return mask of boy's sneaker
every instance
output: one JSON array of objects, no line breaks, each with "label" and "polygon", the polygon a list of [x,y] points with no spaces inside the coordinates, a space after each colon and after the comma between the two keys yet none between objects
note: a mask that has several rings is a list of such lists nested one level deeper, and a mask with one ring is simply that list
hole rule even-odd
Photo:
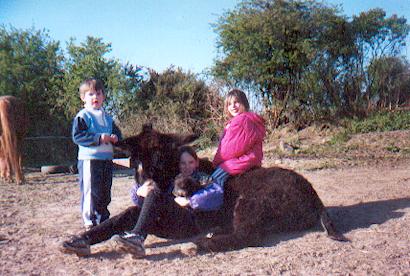
[{"label": "boy's sneaker", "polygon": [[136,257],[145,257],[144,238],[141,236],[137,235],[133,233],[126,233],[122,235],[117,235],[113,237],[113,239],[116,243],[120,250],[124,251],[125,252],[133,254]]},{"label": "boy's sneaker", "polygon": [[75,236],[68,240],[63,242],[59,248],[61,252],[68,254],[75,254],[78,256],[87,256],[91,254],[89,242],[84,238],[76,236]]}]

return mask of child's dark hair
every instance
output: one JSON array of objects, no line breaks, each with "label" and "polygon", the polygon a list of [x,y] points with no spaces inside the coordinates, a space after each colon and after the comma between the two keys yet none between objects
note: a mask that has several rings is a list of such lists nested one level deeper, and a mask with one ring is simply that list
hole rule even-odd
[{"label": "child's dark hair", "polygon": [[187,153],[192,156],[195,160],[197,160],[199,159],[196,152],[194,148],[190,146],[183,146],[179,148],[178,153],[178,160],[180,160],[182,155],[185,153]]},{"label": "child's dark hair", "polygon": [[91,90],[92,91],[97,91],[101,90],[104,95],[105,95],[105,93],[104,86],[102,81],[94,78],[89,78],[85,80],[80,84],[79,89],[80,97],[83,98],[86,92]]},{"label": "child's dark hair", "polygon": [[228,110],[228,107],[232,99],[234,98],[244,106],[245,110],[245,111],[249,111],[250,107],[246,94],[241,90],[237,89],[232,89],[226,96],[224,106],[224,111],[225,115],[229,118],[233,117],[232,116]]}]

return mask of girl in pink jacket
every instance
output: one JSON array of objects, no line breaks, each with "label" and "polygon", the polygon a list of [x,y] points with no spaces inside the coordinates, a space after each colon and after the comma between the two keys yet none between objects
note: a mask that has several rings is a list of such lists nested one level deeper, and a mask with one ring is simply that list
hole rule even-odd
[{"label": "girl in pink jacket", "polygon": [[224,105],[224,112],[228,119],[226,124],[216,153],[213,162],[214,167],[216,167],[215,171],[211,174],[212,179],[222,187],[228,177],[243,173],[254,167],[260,167],[262,162],[263,156],[262,145],[265,133],[264,119],[255,113],[249,111],[249,103],[245,93],[237,89],[233,89],[227,95]]}]

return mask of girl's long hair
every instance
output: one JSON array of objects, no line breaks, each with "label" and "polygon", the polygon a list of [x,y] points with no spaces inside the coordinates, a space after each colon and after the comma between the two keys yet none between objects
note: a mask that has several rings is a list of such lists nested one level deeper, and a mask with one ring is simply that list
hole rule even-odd
[{"label": "girl's long hair", "polygon": [[178,153],[178,160],[181,160],[181,156],[185,153],[187,153],[192,156],[195,160],[197,160],[199,159],[196,152],[194,148],[190,146],[183,146],[179,148]]}]

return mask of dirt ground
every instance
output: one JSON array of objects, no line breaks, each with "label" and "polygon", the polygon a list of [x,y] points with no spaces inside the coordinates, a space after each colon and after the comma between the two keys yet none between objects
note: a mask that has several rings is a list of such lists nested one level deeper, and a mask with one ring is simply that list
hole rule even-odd
[{"label": "dirt ground", "polygon": [[[227,252],[188,256],[181,253],[181,246],[190,245],[185,241],[171,241],[149,236],[146,244],[147,256],[143,259],[135,259],[125,253],[117,252],[111,240],[92,247],[92,255],[85,258],[59,253],[58,245],[70,235],[78,233],[82,230],[79,208],[80,193],[75,175],[42,175],[38,172],[26,172],[28,185],[0,184],[0,275],[410,275],[410,158],[400,158],[376,156],[374,150],[363,158],[355,159],[350,156],[342,158],[300,158],[267,156],[265,165],[275,165],[293,168],[305,176],[313,185],[334,219],[337,228],[352,241],[345,243],[334,241],[326,237],[325,233],[318,227],[305,232],[285,233],[268,237],[262,246]],[[119,174],[114,177],[110,210],[113,215],[131,204],[128,192],[132,184],[132,177]],[[409,139],[409,133],[400,133],[402,139]]]}]

